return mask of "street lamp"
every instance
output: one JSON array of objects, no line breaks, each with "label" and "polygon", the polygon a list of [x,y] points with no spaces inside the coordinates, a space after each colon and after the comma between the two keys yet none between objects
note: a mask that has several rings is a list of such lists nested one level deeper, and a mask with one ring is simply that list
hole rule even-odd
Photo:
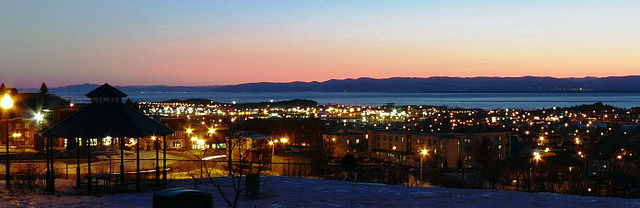
[{"label": "street lamp", "polygon": [[4,95],[0,101],[0,108],[1,106],[4,110],[8,110],[12,108],[14,104],[13,98],[8,94],[8,93],[4,94]]},{"label": "street lamp", "polygon": [[428,150],[426,149],[422,149],[420,152],[421,155],[420,160],[420,181],[424,180],[423,179],[423,157],[427,155],[428,154]]},{"label": "street lamp", "polygon": [[[532,171],[533,170],[531,162],[531,157],[529,160],[529,182],[528,187],[531,192],[533,178]],[[541,159],[541,154],[537,151],[536,151],[532,153],[533,159],[536,160],[536,166],[538,163],[542,158]]]},{"label": "street lamp", "polygon": [[283,151],[285,151],[286,145],[287,141],[288,143],[288,138],[284,137],[280,139],[280,143],[282,143],[282,147]]},{"label": "street lamp", "polygon": [[269,141],[269,144],[272,148],[272,157],[274,155],[275,149],[275,142],[273,141]]},{"label": "street lamp", "polygon": [[13,98],[8,94],[10,93],[5,93],[1,100],[0,101],[0,106],[3,110],[4,112],[3,117],[5,117],[5,125],[6,129],[4,133],[6,144],[6,186],[9,187],[10,185],[10,169],[9,150],[9,132],[8,134],[9,129],[8,127],[9,119],[8,121],[9,115],[9,110],[13,107],[14,103]]}]

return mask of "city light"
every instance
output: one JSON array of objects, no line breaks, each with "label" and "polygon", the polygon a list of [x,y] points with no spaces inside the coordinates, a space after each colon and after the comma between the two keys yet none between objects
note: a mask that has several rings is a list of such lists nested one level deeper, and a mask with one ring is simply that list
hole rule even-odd
[{"label": "city light", "polygon": [[193,129],[189,128],[187,128],[186,131],[187,134],[192,134],[193,133]]},{"label": "city light", "polygon": [[539,152],[534,152],[533,155],[535,160],[537,161],[541,160],[541,156]]},{"label": "city light", "polygon": [[287,143],[288,141],[288,139],[286,138],[281,138],[280,141],[282,143]]},{"label": "city light", "polygon": [[12,137],[17,138],[15,137],[20,137],[23,135],[21,133],[17,132],[15,133],[14,134],[13,132]]},{"label": "city light", "polygon": [[426,149],[422,149],[420,153],[423,155],[427,155],[428,154],[428,150]]},{"label": "city light", "polygon": [[209,128],[208,131],[209,134],[214,134],[215,132],[215,128]]}]

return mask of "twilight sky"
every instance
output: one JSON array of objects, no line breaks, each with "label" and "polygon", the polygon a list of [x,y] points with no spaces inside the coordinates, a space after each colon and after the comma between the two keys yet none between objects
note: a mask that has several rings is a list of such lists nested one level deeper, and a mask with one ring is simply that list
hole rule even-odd
[{"label": "twilight sky", "polygon": [[418,77],[441,76],[547,76],[566,77],[640,75],[640,1],[369,1],[157,1],[10,1],[0,0],[0,79],[11,86],[36,88],[44,80],[50,87],[84,83],[109,83],[117,85],[212,85],[257,82],[322,81],[334,78],[374,77],[378,78],[404,76]]}]

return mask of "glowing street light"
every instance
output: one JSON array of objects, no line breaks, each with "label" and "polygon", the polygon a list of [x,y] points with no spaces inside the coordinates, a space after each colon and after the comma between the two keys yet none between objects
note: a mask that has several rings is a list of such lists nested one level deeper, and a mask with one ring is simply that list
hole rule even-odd
[{"label": "glowing street light", "polygon": [[33,119],[37,121],[35,122],[42,122],[44,119],[44,114],[43,114],[39,112],[38,112],[34,114]]},{"label": "glowing street light", "polygon": [[193,133],[193,129],[189,128],[187,128],[186,131],[187,134],[192,134]]},{"label": "glowing street light", "polygon": [[13,99],[7,92],[2,98],[0,101],[0,107],[1,107],[5,110],[11,109],[13,107],[14,103]]},{"label": "glowing street light", "polygon": [[287,143],[288,141],[288,139],[286,138],[281,138],[280,141],[282,143]]},{"label": "glowing street light", "polygon": [[209,128],[208,131],[209,134],[215,134],[215,128]]}]

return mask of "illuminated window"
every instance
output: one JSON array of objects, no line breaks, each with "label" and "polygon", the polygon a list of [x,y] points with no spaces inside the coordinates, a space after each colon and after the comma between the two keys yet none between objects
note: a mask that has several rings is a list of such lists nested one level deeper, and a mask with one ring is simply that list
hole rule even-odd
[{"label": "illuminated window", "polygon": [[102,142],[104,146],[110,146],[112,143],[112,138],[110,137],[106,137],[102,139]]}]

